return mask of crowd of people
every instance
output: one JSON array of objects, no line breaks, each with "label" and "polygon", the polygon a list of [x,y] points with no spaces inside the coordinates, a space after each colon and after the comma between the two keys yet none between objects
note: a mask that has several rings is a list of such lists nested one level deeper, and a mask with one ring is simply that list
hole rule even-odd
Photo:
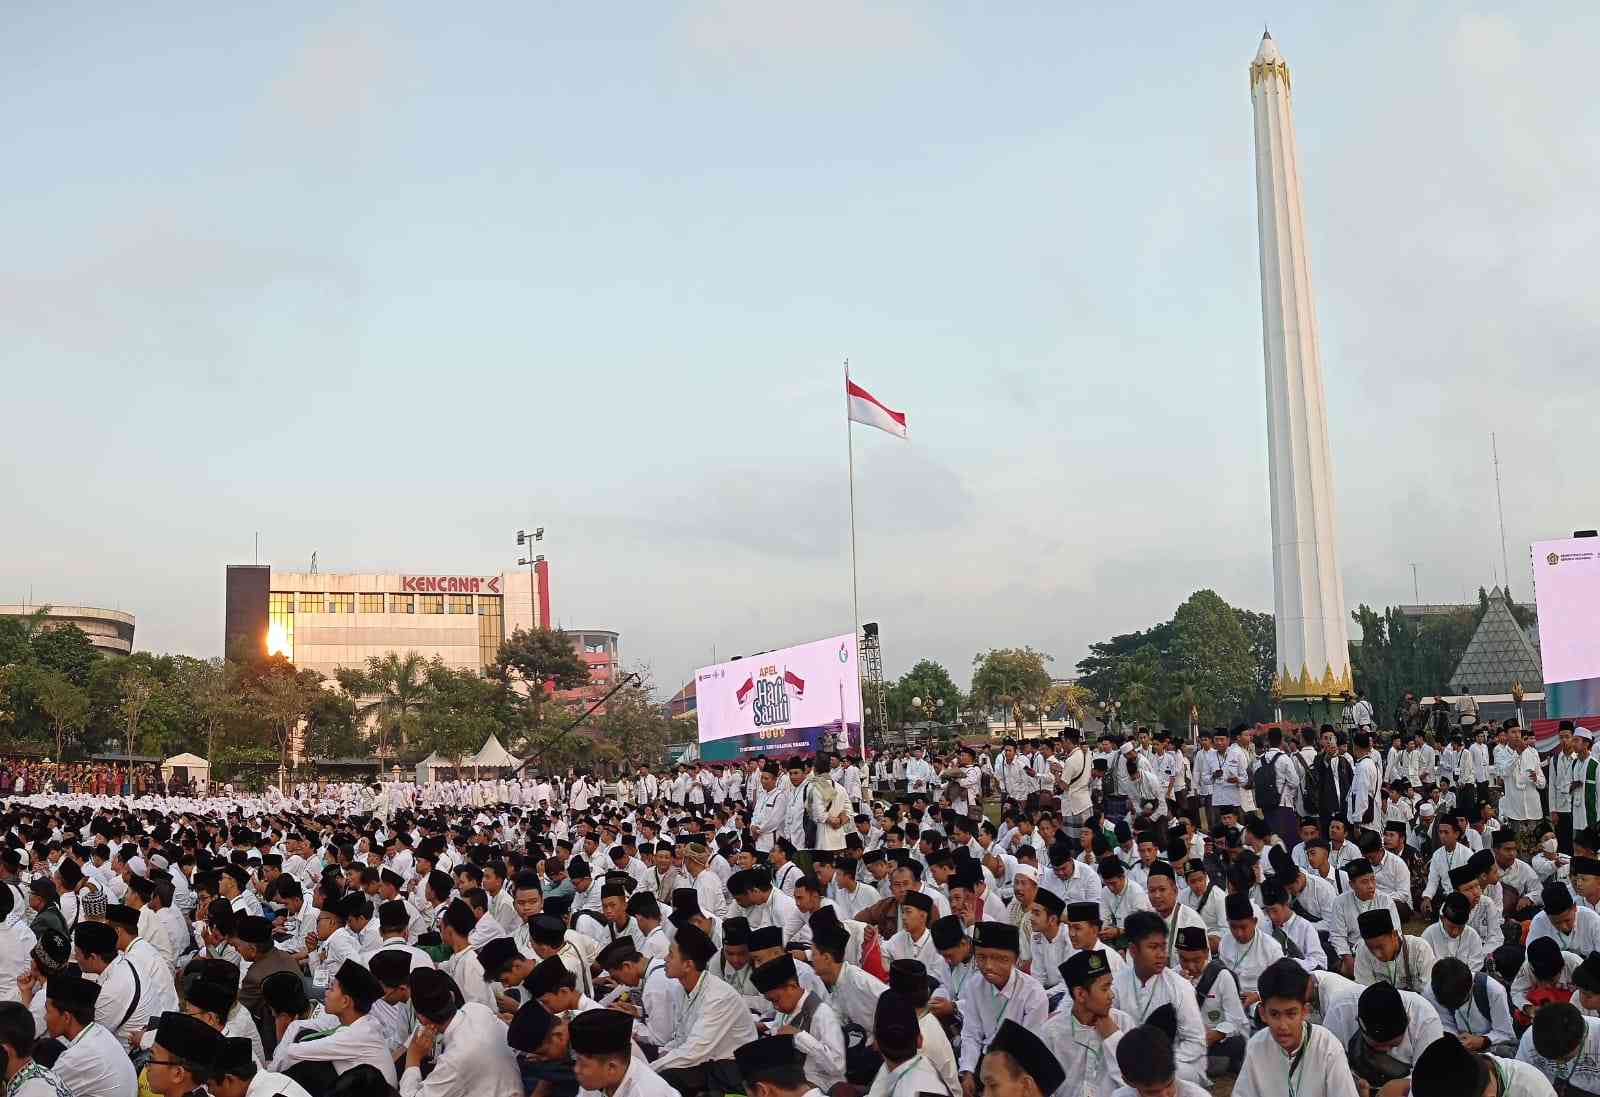
[{"label": "crowd of people", "polygon": [[322,1097],[595,1097],[743,1094],[755,1097],[1195,1097],[1227,1078],[1238,1097],[1500,1097],[1600,1093],[1600,762],[1587,731],[1564,726],[1559,749],[1544,760],[1515,724],[1444,737],[1385,735],[1357,726],[1218,730],[1185,743],[1144,729],[1086,744],[1070,729],[1058,739],[885,751],[863,762],[831,753],[663,767],[600,781],[587,772],[433,783],[315,784],[201,796],[151,785],[132,797],[82,783],[24,784],[0,804],[0,1057],[6,1097]]}]

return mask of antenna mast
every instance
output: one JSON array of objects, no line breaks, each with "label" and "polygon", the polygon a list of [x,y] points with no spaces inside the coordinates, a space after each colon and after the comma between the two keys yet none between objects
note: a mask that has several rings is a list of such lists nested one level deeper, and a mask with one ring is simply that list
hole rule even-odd
[{"label": "antenna mast", "polygon": [[1497,499],[1497,507],[1502,553],[1502,566],[1501,570],[1502,584],[1508,584],[1509,578],[1509,571],[1506,536],[1503,509],[1503,500],[1496,434],[1491,431],[1491,440]]}]

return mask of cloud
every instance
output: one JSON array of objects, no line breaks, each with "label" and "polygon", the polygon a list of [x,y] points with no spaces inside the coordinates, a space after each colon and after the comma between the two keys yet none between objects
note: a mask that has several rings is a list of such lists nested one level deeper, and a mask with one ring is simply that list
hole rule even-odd
[{"label": "cloud", "polygon": [[864,3],[851,0],[824,0],[803,4],[763,0],[716,0],[698,5],[675,28],[677,36],[697,53],[739,64],[754,62],[824,64],[857,63],[865,59],[927,47],[935,38],[920,9],[901,3]]},{"label": "cloud", "polygon": [[164,209],[126,223],[107,225],[90,237],[100,243],[94,251],[68,258],[55,268],[0,272],[0,294],[9,302],[10,355],[38,349],[114,358],[136,366],[146,362],[161,367],[145,376],[184,386],[197,380],[229,384],[246,365],[242,357],[250,327],[239,323],[238,307],[251,308],[270,294],[305,291],[311,314],[299,313],[300,320],[313,320],[320,308],[348,298],[358,282],[352,268],[288,248],[266,247],[205,234]]}]

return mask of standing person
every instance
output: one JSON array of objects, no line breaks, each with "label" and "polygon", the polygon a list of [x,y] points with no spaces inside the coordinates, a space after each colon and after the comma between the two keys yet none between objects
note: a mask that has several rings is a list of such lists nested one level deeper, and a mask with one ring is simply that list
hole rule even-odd
[{"label": "standing person", "polygon": [[1563,720],[1559,726],[1559,745],[1547,765],[1547,787],[1549,791],[1550,821],[1555,830],[1560,851],[1570,853],[1573,828],[1574,795],[1577,790],[1578,751],[1573,736],[1573,721]]},{"label": "standing person", "polygon": [[[1256,777],[1255,786],[1259,790],[1257,798],[1268,823],[1279,836],[1292,840],[1298,829],[1298,815],[1296,809],[1299,799],[1302,782],[1300,768],[1283,747],[1283,733],[1280,727],[1271,727],[1267,736],[1268,747],[1259,760],[1260,772],[1266,775]],[[1276,805],[1269,806],[1265,801],[1276,799]]]},{"label": "standing person", "polygon": [[1066,728],[1063,733],[1066,745],[1058,760],[1061,776],[1060,830],[1065,832],[1069,841],[1075,843],[1079,831],[1089,820],[1092,814],[1091,786],[1093,775],[1092,758],[1081,742],[1081,734],[1077,728]]},{"label": "standing person", "polygon": [[1199,735],[1192,765],[1194,794],[1196,798],[1196,806],[1203,829],[1209,830],[1215,823],[1212,805],[1215,781],[1220,764],[1220,757],[1212,745],[1212,737],[1208,732]]},{"label": "standing person", "polygon": [[1345,814],[1351,826],[1377,835],[1383,823],[1377,812],[1377,799],[1381,778],[1377,762],[1372,756],[1372,744],[1370,734],[1358,732],[1350,736],[1351,752],[1353,757],[1351,782],[1347,797]]},{"label": "standing person", "polygon": [[1231,807],[1238,811],[1242,808],[1242,794],[1248,782],[1248,756],[1239,742],[1230,742],[1231,733],[1219,728],[1215,740],[1215,745],[1220,761],[1213,778],[1212,802],[1216,809]]},{"label": "standing person", "polygon": [[1339,752],[1338,734],[1330,724],[1323,724],[1320,737],[1320,751],[1312,765],[1309,780],[1315,802],[1320,831],[1324,835],[1330,835],[1333,818],[1343,813],[1347,796],[1353,781],[1353,767],[1351,761]]},{"label": "standing person", "polygon": [[1522,729],[1514,720],[1506,728],[1508,753],[1505,764],[1499,772],[1505,789],[1498,808],[1505,825],[1517,835],[1519,856],[1530,860],[1536,848],[1535,828],[1544,815],[1539,792],[1545,785],[1544,772],[1537,750],[1524,740]]}]

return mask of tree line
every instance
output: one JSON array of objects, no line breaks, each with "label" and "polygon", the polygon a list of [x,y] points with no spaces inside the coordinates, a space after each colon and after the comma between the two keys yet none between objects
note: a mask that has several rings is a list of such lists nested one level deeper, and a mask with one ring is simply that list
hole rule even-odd
[{"label": "tree line", "polygon": [[644,680],[619,689],[576,733],[564,734],[586,704],[559,694],[590,685],[590,670],[563,630],[516,631],[500,645],[494,663],[481,674],[409,652],[392,652],[337,671],[333,679],[235,644],[225,659],[142,652],[121,656],[100,654],[77,626],[47,620],[48,609],[27,618],[0,618],[0,750],[73,762],[98,753],[169,756],[188,751],[209,759],[220,774],[248,762],[287,765],[297,738],[304,758],[329,760],[374,756],[402,767],[432,753],[457,762],[470,758],[493,735],[518,756],[539,753],[541,765],[655,763],[669,738],[670,723]]}]

